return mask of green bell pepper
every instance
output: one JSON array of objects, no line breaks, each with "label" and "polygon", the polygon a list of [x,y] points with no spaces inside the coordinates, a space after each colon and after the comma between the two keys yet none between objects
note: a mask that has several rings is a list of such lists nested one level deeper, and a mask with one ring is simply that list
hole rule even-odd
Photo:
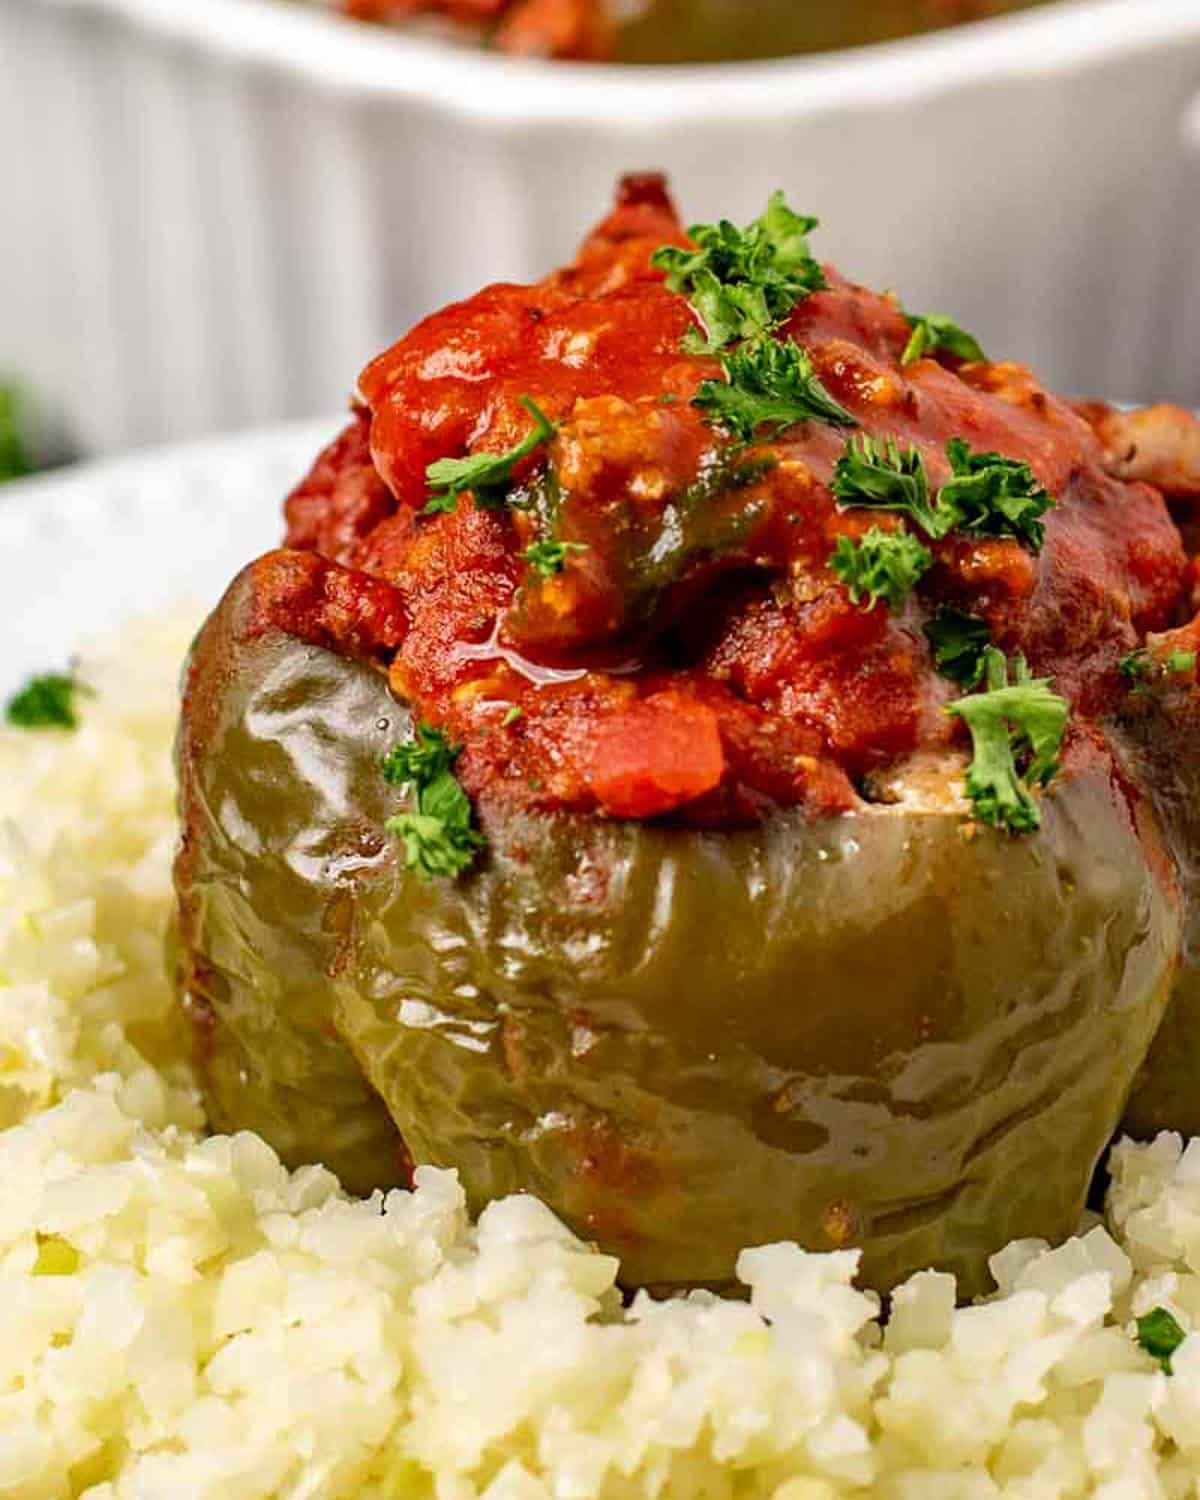
[{"label": "green bell pepper", "polygon": [[656,1287],[730,1284],[739,1247],[786,1238],[819,1250],[861,1245],[865,1280],[880,1288],[931,1264],[958,1273],[964,1295],[986,1288],[988,1256],[1015,1236],[1061,1237],[1075,1230],[1090,1178],[1163,1016],[1180,940],[1179,890],[1148,807],[1135,818],[1101,755],[1063,774],[1045,799],[1042,829],[1022,838],[971,825],[950,791],[962,762],[938,766],[932,794],[914,773],[906,800],[824,820],[790,809],[754,829],[718,832],[572,816],[512,815],[482,799],[476,811],[487,849],[462,879],[425,882],[403,869],[383,824],[403,804],[379,771],[384,752],[411,733],[410,713],[392,697],[383,671],[255,623],[250,571],[232,585],[192,651],[178,749],[185,840],[177,864],[181,993],[197,1025],[198,1053],[214,1124],[257,1128],[291,1161],[324,1160],[356,1191],[407,1180],[408,1158],[458,1168],[473,1209],[509,1191],[534,1191],[585,1237],[621,1257],[625,1282]]}]

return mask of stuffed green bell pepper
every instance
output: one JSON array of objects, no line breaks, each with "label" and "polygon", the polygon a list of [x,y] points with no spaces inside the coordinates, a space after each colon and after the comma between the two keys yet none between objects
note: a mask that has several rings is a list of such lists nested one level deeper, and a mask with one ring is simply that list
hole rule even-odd
[{"label": "stuffed green bell pepper", "polygon": [[1162,1022],[1184,945],[1188,890],[1169,802],[1156,794],[1127,714],[1128,658],[1181,620],[1189,584],[1182,537],[1157,489],[1112,474],[1096,429],[1017,366],[990,364],[966,331],[848,283],[810,254],[811,224],[775,194],[759,221],[681,229],[658,179],[632,178],[573,266],[532,287],[498,285],[427,320],[364,371],[352,421],[287,501],[287,546],[247,566],[200,633],[188,665],[178,746],[183,836],[177,863],[177,974],[214,1125],[257,1128],[293,1162],[323,1160],[356,1192],[405,1181],[414,1161],[458,1168],[472,1206],[527,1189],[620,1259],[628,1285],[727,1285],[742,1245],[790,1238],[816,1249],[860,1247],[866,1280],[882,1288],[923,1265],[955,1270],[965,1292],[984,1288],[988,1255],[1015,1236],[1068,1234]]}]

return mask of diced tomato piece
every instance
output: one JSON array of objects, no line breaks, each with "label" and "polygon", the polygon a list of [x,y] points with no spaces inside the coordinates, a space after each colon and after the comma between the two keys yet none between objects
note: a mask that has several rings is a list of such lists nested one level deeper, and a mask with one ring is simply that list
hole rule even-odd
[{"label": "diced tomato piece", "polygon": [[588,770],[588,783],[603,810],[615,817],[642,818],[666,813],[710,791],[720,783],[725,767],[717,716],[711,709],[672,692],[665,692],[634,703],[597,723]]}]

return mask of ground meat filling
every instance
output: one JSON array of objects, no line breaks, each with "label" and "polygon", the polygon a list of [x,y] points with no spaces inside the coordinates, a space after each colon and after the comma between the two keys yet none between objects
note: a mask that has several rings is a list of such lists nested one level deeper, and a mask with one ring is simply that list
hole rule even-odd
[{"label": "ground meat filling", "polygon": [[[776,332],[805,348],[823,385],[868,434],[918,448],[934,487],[947,477],[949,438],[1026,463],[1056,502],[1045,516],[1045,547],[954,533],[930,544],[935,561],[899,610],[855,604],[828,562],[840,536],[860,538],[881,513],[837,504],[829,485],[848,430],[815,420],[795,423],[767,442],[739,443],[692,402],[702,382],[722,377],[718,360],[680,347],[696,318],[650,262],[660,245],[689,243],[658,178],[632,178],[573,265],[532,286],[496,285],[427,319],[362,372],[359,408],[288,501],[288,546],[322,558],[339,578],[320,587],[355,624],[347,648],[385,664],[394,693],[464,748],[456,772],[472,797],[512,806],[725,825],[755,819],[773,807],[801,805],[820,815],[854,807],[879,774],[915,752],[943,748],[965,732],[942,708],[958,690],[935,670],[923,627],[944,604],[981,616],[1002,651],[1019,652],[1070,701],[1077,729],[1107,714],[1123,690],[1119,660],[1184,617],[1193,581],[1179,532],[1158,489],[1120,476],[1101,426],[1043,389],[1022,365],[965,362],[943,352],[902,365],[911,330],[895,299],[852,285],[827,266],[827,287],[804,298]],[[455,510],[424,514],[433,462],[511,450],[531,433],[530,399],[554,426],[553,437],[516,463],[506,504],[484,505],[464,491]],[[271,593],[276,617],[304,635],[316,584],[307,574],[305,605],[289,620],[286,586]],[[561,567],[541,570],[525,556],[552,521]]]}]

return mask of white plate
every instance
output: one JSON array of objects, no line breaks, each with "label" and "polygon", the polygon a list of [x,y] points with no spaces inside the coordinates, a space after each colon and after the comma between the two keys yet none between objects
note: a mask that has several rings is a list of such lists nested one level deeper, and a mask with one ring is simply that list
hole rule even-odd
[{"label": "white plate", "polygon": [[176,605],[212,606],[240,566],[281,541],[283,497],[339,425],[339,417],[320,422],[292,425],[95,464],[0,487],[0,692],[7,694],[32,672],[59,668],[88,641],[136,615]]}]

